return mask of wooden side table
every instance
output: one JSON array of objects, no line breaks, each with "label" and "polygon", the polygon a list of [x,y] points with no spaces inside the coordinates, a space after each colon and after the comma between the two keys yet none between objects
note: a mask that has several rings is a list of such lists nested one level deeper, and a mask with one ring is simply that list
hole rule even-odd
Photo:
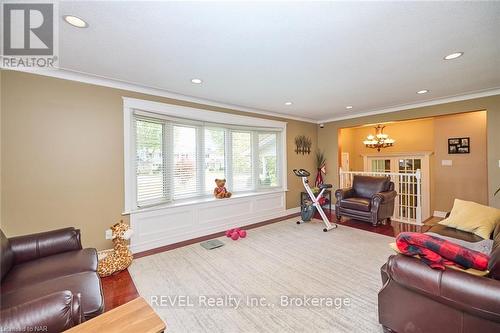
[{"label": "wooden side table", "polygon": [[66,331],[71,333],[84,332],[128,333],[159,333],[165,331],[166,325],[149,304],[141,296],[129,302],[102,314]]}]

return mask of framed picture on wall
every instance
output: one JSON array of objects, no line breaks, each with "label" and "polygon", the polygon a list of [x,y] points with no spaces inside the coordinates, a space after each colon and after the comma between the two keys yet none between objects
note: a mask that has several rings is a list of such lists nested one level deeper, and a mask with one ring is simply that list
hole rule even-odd
[{"label": "framed picture on wall", "polygon": [[462,138],[449,138],[448,141],[448,154],[466,154],[470,153],[470,139],[469,137],[466,137]]}]

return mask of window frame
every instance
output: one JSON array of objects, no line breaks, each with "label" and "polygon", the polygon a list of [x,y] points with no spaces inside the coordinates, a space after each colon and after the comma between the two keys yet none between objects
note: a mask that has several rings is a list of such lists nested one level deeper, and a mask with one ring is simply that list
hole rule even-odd
[{"label": "window frame", "polygon": [[[124,113],[124,150],[125,212],[133,212],[155,206],[168,206],[178,202],[181,203],[184,199],[174,200],[173,175],[166,182],[170,187],[170,200],[160,200],[154,203],[139,206],[137,200],[136,153],[135,141],[136,137],[134,125],[135,115],[152,119],[163,121],[165,130],[164,141],[164,159],[173,159],[173,148],[169,143],[173,142],[173,126],[177,125],[195,127],[197,132],[196,146],[197,150],[197,179],[196,196],[188,199],[194,203],[198,199],[205,202],[210,196],[205,193],[205,171],[204,167],[205,149],[203,145],[205,133],[205,128],[220,128],[224,130],[225,143],[224,148],[225,170],[228,187],[233,188],[232,155],[232,131],[250,132],[251,136],[253,189],[246,191],[239,191],[235,194],[264,193],[272,191],[287,191],[286,162],[286,122],[219,112],[156,102],[131,98],[123,97]],[[276,132],[278,186],[261,186],[259,179],[259,155],[258,140],[259,134],[267,134]],[[173,161],[165,161],[167,170],[173,165]]]}]

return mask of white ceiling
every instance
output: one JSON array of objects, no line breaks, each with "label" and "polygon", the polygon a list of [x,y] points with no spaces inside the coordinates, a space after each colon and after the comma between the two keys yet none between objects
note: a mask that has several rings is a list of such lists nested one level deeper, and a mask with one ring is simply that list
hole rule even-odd
[{"label": "white ceiling", "polygon": [[[59,16],[70,14],[84,18],[91,25],[86,29],[78,29],[60,21],[60,65],[64,69],[92,74],[204,99],[315,120],[322,120],[354,115],[371,111],[500,87],[500,2],[354,2],[232,3],[224,2],[61,2]],[[443,56],[455,51],[465,51],[464,57],[451,61],[442,60]],[[193,85],[190,78],[203,78],[203,85]],[[420,96],[414,92],[428,88],[431,92]],[[293,101],[293,106],[284,106],[285,101]],[[354,105],[352,110],[345,110],[346,105]]]}]

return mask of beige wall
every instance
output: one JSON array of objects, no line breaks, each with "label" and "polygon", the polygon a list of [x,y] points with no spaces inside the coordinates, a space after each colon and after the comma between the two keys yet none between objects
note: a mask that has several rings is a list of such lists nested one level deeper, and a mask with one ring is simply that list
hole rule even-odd
[{"label": "beige wall", "polygon": [[[434,162],[433,172],[434,194],[433,201],[435,210],[444,211],[449,211],[453,205],[454,198],[474,201],[483,204],[488,204],[487,153],[486,130],[486,111],[481,111],[449,116],[437,117],[434,121]],[[470,154],[448,154],[448,138],[470,137]],[[442,160],[452,160],[452,166],[442,166]]]},{"label": "beige wall", "polygon": [[[350,153],[351,159],[351,170],[364,170],[363,155],[368,154],[404,153],[419,152],[432,152],[430,159],[430,210],[449,211],[452,206],[454,198],[461,198],[465,200],[472,200],[484,204],[488,203],[487,181],[486,136],[486,111],[476,111],[478,112],[463,113],[413,120],[387,123],[384,131],[397,141],[393,147],[383,149],[380,153],[373,149],[366,148],[363,142],[367,135],[376,132],[372,126],[368,126],[340,129],[341,151]],[[471,154],[448,154],[447,139],[453,137],[471,137]],[[453,166],[442,166],[442,160],[452,160]]]},{"label": "beige wall", "polygon": [[[249,115],[243,112],[201,105],[109,88],[52,78],[11,71],[1,71],[1,139],[2,145],[1,158],[1,206],[2,228],[8,236],[37,232],[68,226],[75,226],[82,229],[84,245],[101,249],[111,247],[111,242],[104,240],[104,230],[121,218],[124,198],[123,171],[123,118],[122,95],[180,105],[192,106],[208,110]],[[301,167],[308,169],[314,169],[314,155],[295,155],[293,141],[295,136],[301,134],[311,136],[314,150],[317,146],[317,125],[293,120],[254,115],[258,117],[287,121],[287,150],[288,170]],[[287,208],[297,207],[301,185],[297,178],[288,172]]]},{"label": "beige wall", "polygon": [[[486,110],[487,124],[486,128],[487,138],[487,148],[486,152],[488,176],[487,183],[488,203],[495,207],[500,207],[500,196],[494,197],[493,194],[496,188],[500,187],[500,169],[498,165],[500,158],[500,95],[474,99],[406,110],[382,114],[349,119],[326,123],[324,128],[318,130],[318,140],[320,148],[325,151],[330,162],[330,170],[338,170],[338,132],[341,128],[358,126],[366,124],[422,118],[481,110]],[[331,171],[327,176],[327,180],[338,186],[338,175]],[[472,177],[469,175],[462,175],[465,177]]]}]

